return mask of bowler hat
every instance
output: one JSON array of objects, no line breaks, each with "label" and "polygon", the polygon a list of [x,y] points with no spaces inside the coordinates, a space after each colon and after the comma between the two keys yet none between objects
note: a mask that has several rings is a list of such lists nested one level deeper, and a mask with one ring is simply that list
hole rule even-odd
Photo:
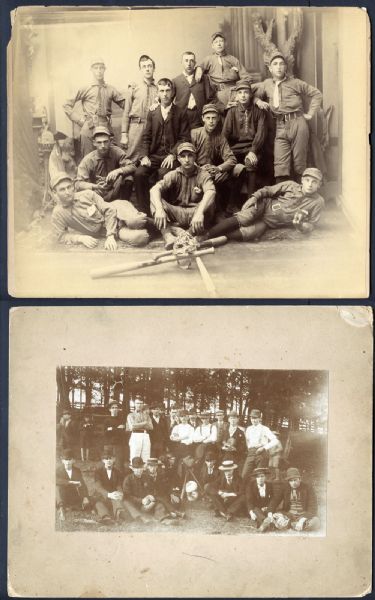
[{"label": "bowler hat", "polygon": [[63,450],[61,456],[62,459],[67,460],[74,459],[73,449],[67,448]]},{"label": "bowler hat", "polygon": [[212,461],[216,460],[216,456],[214,452],[210,451],[208,451],[205,456],[205,461]]},{"label": "bowler hat", "polygon": [[196,154],[196,149],[194,145],[192,143],[188,142],[184,142],[180,144],[177,149],[177,155],[179,155],[183,152],[189,152],[193,154]]},{"label": "bowler hat", "polygon": [[103,450],[101,454],[102,459],[105,458],[110,458],[114,457],[114,451],[112,446],[104,446]]},{"label": "bowler hat", "polygon": [[210,112],[214,112],[219,115],[219,111],[216,105],[212,103],[210,103],[205,105],[204,104],[202,111],[202,116]]},{"label": "bowler hat", "polygon": [[149,466],[158,466],[159,462],[157,458],[149,458],[148,460],[147,458],[146,464]]},{"label": "bowler hat", "polygon": [[72,177],[65,172],[58,172],[57,174],[52,177],[51,178],[50,184],[52,189],[54,189],[61,181],[68,180],[72,182],[74,182],[73,181]]},{"label": "bowler hat", "polygon": [[235,461],[229,460],[224,460],[220,466],[219,465],[219,470],[226,471],[233,470],[238,468],[238,465],[233,462]]},{"label": "bowler hat", "polygon": [[302,175],[302,177],[308,176],[312,177],[316,179],[320,182],[323,180],[323,176],[320,170],[316,168],[310,167],[305,169]]},{"label": "bowler hat", "polygon": [[67,139],[68,136],[62,132],[58,131],[54,134],[54,137],[55,141]]},{"label": "bowler hat", "polygon": [[107,127],[103,126],[98,126],[94,129],[93,134],[93,138],[97,137],[96,136],[96,135],[103,134],[109,136],[107,137],[111,137],[111,135]]},{"label": "bowler hat", "polygon": [[144,462],[142,458],[140,457],[134,457],[131,462],[130,468],[141,468],[144,466]]},{"label": "bowler hat", "polygon": [[288,469],[286,475],[286,479],[288,480],[296,478],[301,478],[301,476],[300,471],[296,468],[291,467],[291,468]]}]

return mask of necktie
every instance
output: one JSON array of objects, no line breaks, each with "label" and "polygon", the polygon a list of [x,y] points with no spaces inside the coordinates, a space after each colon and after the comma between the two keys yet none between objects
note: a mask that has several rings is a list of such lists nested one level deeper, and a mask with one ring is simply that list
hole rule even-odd
[{"label": "necktie", "polygon": [[280,102],[280,96],[279,87],[281,83],[281,81],[276,81],[275,84],[273,99],[274,108],[279,108]]},{"label": "necktie", "polygon": [[104,86],[100,85],[98,86],[97,105],[97,112],[98,116],[105,117],[106,115],[105,99],[105,95]]}]

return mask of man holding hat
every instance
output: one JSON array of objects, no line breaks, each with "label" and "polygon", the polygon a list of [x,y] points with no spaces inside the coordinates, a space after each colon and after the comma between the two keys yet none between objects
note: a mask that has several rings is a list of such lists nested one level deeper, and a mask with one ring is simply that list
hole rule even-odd
[{"label": "man holding hat", "polygon": [[244,466],[242,472],[242,477],[245,481],[252,473],[254,468],[268,467],[268,450],[273,446],[279,445],[277,438],[269,428],[261,423],[261,411],[257,409],[251,409],[250,416],[251,425],[246,428],[245,436],[248,450]]},{"label": "man holding hat", "polygon": [[205,492],[210,499],[215,509],[215,516],[223,516],[227,521],[231,521],[234,515],[244,511],[246,504],[243,482],[237,471],[238,465],[231,460],[224,460],[219,467],[221,474],[217,483],[213,484],[208,484],[205,489]]},{"label": "man holding hat", "polygon": [[[272,77],[254,85],[253,88],[257,97],[268,102],[263,102],[261,106],[266,109],[271,110],[276,122],[276,133],[274,145],[274,174],[277,182],[288,180],[294,177],[299,181],[307,165],[307,155],[309,136],[309,130],[308,123],[322,104],[322,94],[318,89],[299,79],[287,75],[287,66],[285,58],[282,53],[277,50],[270,55],[268,67]],[[309,110],[305,112],[303,104],[304,97],[310,99]]]},{"label": "man holding hat", "polygon": [[243,165],[242,169],[234,180],[231,189],[231,204],[233,208],[242,206],[240,199],[242,185],[246,182],[247,190],[247,197],[251,196],[256,189],[256,174],[267,133],[266,113],[255,105],[250,82],[240,79],[235,88],[237,104],[228,109],[225,119],[222,132],[227,139],[239,165]]},{"label": "man holding hat", "polygon": [[192,141],[196,148],[196,164],[201,167],[209,173],[214,181],[217,192],[217,201],[225,208],[230,188],[228,179],[229,180],[237,163],[237,159],[233,153],[226,138],[220,130],[219,124],[220,116],[219,111],[216,105],[212,103],[204,106],[202,112],[203,127],[191,130]]},{"label": "man holding hat", "polygon": [[321,172],[315,168],[308,168],[303,172],[301,184],[291,181],[286,181],[270,186],[266,186],[256,191],[245,203],[240,212],[216,225],[211,228],[205,237],[208,238],[226,235],[231,239],[239,241],[252,241],[261,237],[267,229],[274,229],[284,227],[291,227],[304,234],[311,233],[319,219],[325,203],[323,198],[318,193],[323,177]]},{"label": "man holding hat", "polygon": [[[287,482],[276,499],[276,507],[282,502],[280,511],[274,515],[275,526],[279,529],[284,529],[289,526],[296,531],[311,531],[318,530],[320,526],[320,520],[318,516],[318,506],[316,494],[312,486],[302,481],[300,471],[296,468],[292,467],[287,470],[286,478]],[[285,519],[279,519],[279,512]]]},{"label": "man holding hat", "polygon": [[[80,88],[73,98],[66,100],[63,106],[64,112],[73,123],[80,127],[80,136],[81,158],[93,150],[92,138],[94,128],[98,126],[104,126],[110,130],[112,136],[113,134],[111,127],[112,103],[115,103],[123,109],[125,104],[125,96],[104,81],[105,67],[104,60],[100,57],[93,57],[90,67],[93,78],[92,84]],[[81,111],[76,112],[75,107],[77,103],[81,103]]]},{"label": "man holding hat", "polygon": [[244,460],[247,450],[244,431],[239,426],[239,417],[236,411],[230,411],[228,415],[228,424],[229,424],[227,432],[223,437],[221,445],[221,456],[223,460],[232,460],[241,466]]},{"label": "man holding hat", "polygon": [[196,150],[193,144],[189,142],[184,142],[177,147],[177,154],[180,165],[177,169],[166,174],[150,191],[151,209],[156,227],[161,231],[167,249],[171,248],[175,240],[175,234],[186,228],[195,235],[202,233],[213,218],[215,207],[215,186],[209,173],[195,164]]},{"label": "man holding hat", "polygon": [[140,210],[148,215],[150,214],[150,199],[149,192],[151,184],[160,179],[169,171],[177,166],[176,162],[177,148],[180,143],[190,140],[190,133],[185,113],[173,103],[174,89],[172,81],[167,78],[162,78],[157,82],[159,104],[157,108],[148,112],[139,155],[140,163],[135,174],[135,188],[138,206]]},{"label": "man holding hat", "polygon": [[59,242],[66,244],[82,244],[90,249],[97,246],[99,238],[105,237],[104,246],[106,250],[113,251],[117,250],[117,239],[135,246],[145,245],[149,241],[149,236],[145,227],[147,222],[146,217],[137,211],[131,204],[124,201],[109,203],[105,202],[95,191],[87,189],[80,192],[75,192],[73,181],[66,173],[59,173],[51,181],[51,187],[56,200],[56,205],[52,212],[51,220],[54,232]]},{"label": "man holding hat", "polygon": [[131,195],[133,180],[132,175],[136,169],[134,163],[126,158],[125,152],[120,148],[111,144],[111,134],[107,127],[103,126],[98,126],[93,131],[93,145],[95,149],[84,157],[78,166],[77,181],[77,191],[89,189],[93,190],[100,195],[107,203],[117,199],[128,200]]},{"label": "man holding hat", "polygon": [[272,483],[266,480],[266,476],[270,473],[268,468],[256,468],[253,472],[253,477],[246,486],[246,495],[247,509],[251,520],[262,533],[267,530],[272,522],[273,513],[277,505],[277,500],[275,490]]},{"label": "man holding hat", "polygon": [[102,465],[94,471],[94,482],[93,499],[95,503],[95,508],[100,519],[104,523],[111,523],[113,517],[118,521],[121,517],[124,521],[129,512],[132,516],[132,507],[127,501],[123,499],[123,493],[122,489],[123,477],[122,472],[114,466],[115,460],[115,452],[111,446],[105,446],[102,453]]},{"label": "man holding hat", "polygon": [[88,508],[90,504],[88,490],[80,469],[74,466],[74,457],[71,449],[66,448],[62,451],[61,458],[61,463],[56,470],[56,503],[60,520],[65,520],[65,509],[70,508],[80,510]]},{"label": "man holding hat", "polygon": [[213,53],[205,58],[197,69],[196,74],[196,80],[199,81],[204,73],[208,74],[212,86],[216,91],[216,101],[222,113],[230,100],[231,93],[231,89],[239,79],[245,79],[251,83],[251,76],[237,58],[231,55],[226,53],[226,41],[223,33],[219,32],[215,32],[211,37],[212,47]]}]

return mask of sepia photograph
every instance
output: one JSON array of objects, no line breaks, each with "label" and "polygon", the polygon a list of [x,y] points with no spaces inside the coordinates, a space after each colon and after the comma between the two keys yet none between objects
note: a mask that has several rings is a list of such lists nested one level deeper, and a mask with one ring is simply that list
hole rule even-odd
[{"label": "sepia photograph", "polygon": [[124,368],[58,366],[56,372],[57,385],[56,472],[56,528],[61,531],[158,531],[167,527],[177,528],[181,532],[199,532],[207,534],[244,534],[263,533],[325,535],[328,411],[328,373],[324,371]]},{"label": "sepia photograph", "polygon": [[12,33],[8,54],[9,292],[16,297],[211,298],[276,298],[367,297],[369,292],[369,238],[370,26],[366,10],[354,7],[200,7],[148,8],[35,6],[18,8],[11,13]]},{"label": "sepia photograph", "polygon": [[372,312],[367,308],[347,306],[91,306],[19,307],[10,312],[8,566],[8,592],[11,597],[67,598],[234,597],[359,597],[371,590],[373,354]]}]

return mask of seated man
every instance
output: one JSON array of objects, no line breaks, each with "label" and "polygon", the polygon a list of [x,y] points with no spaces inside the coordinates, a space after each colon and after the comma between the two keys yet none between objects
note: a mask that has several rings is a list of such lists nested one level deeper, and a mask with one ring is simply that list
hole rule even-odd
[{"label": "seated man", "polygon": [[322,183],[322,174],[317,168],[307,168],[303,174],[301,184],[291,181],[282,182],[273,186],[267,186],[256,191],[245,203],[241,211],[212,227],[206,235],[205,239],[226,235],[231,239],[239,241],[252,241],[261,237],[268,228],[293,227],[297,230],[306,234],[311,232],[318,221],[324,205],[324,199],[317,193]]},{"label": "seated man", "polygon": [[145,464],[141,457],[133,457],[130,467],[133,472],[126,476],[123,483],[123,487],[124,497],[132,507],[132,517],[140,519],[144,523],[148,523],[158,521],[169,524],[168,514],[163,504],[155,498],[152,493],[153,489],[149,478],[145,471]]},{"label": "seated man", "polygon": [[[284,56],[277,50],[271,55],[269,63],[270,78],[252,86],[257,97],[268,102],[257,103],[261,107],[270,110],[276,122],[276,134],[274,142],[274,175],[277,183],[294,178],[299,181],[306,167],[309,136],[309,130],[308,123],[317,111],[322,103],[322,94],[318,89],[297,78],[287,75],[287,64]],[[305,113],[303,102],[307,98],[311,99],[309,109]]]},{"label": "seated man", "polygon": [[132,515],[132,508],[123,497],[122,487],[123,479],[122,473],[114,466],[115,458],[113,449],[109,446],[105,446],[102,455],[102,465],[94,471],[94,483],[93,498],[99,518],[103,523],[113,523],[113,518],[117,520],[121,519],[125,520],[128,514]]},{"label": "seated man", "polygon": [[220,474],[217,465],[217,456],[212,450],[208,450],[206,453],[203,465],[202,465],[197,474],[198,481],[202,489],[206,492],[206,486],[213,485],[217,485]]},{"label": "seated man", "polygon": [[169,517],[174,518],[185,518],[185,513],[179,510],[180,499],[173,493],[173,489],[170,489],[168,480],[165,474],[164,469],[160,468],[159,462],[157,458],[148,458],[146,465],[146,473],[149,478],[149,487],[150,493],[154,496],[156,500],[161,502],[167,512]]},{"label": "seated man", "polygon": [[196,427],[194,432],[193,439],[194,443],[197,444],[195,451],[195,455],[198,460],[202,460],[205,456],[206,453],[209,448],[212,450],[217,440],[217,430],[215,424],[210,423],[210,414],[206,412],[202,412],[201,417],[202,423]]},{"label": "seated man", "polygon": [[87,509],[90,504],[89,496],[87,487],[80,469],[74,466],[74,461],[72,449],[66,448],[61,455],[61,460],[62,464],[57,467],[56,472],[56,503],[60,520],[65,520],[65,508],[71,508],[77,510]]},{"label": "seated man", "polygon": [[57,203],[52,212],[51,221],[59,242],[66,244],[82,244],[88,248],[93,248],[97,246],[99,237],[107,237],[104,244],[105,250],[117,251],[117,238],[124,242],[136,246],[142,246],[148,243],[149,237],[146,227],[147,220],[144,214],[138,212],[129,202],[121,201],[119,207],[116,201],[110,204],[105,202],[97,193],[91,190],[87,190],[75,193],[72,179],[65,173],[60,173],[50,182]]},{"label": "seated man", "polygon": [[93,134],[93,144],[96,148],[84,157],[78,166],[77,180],[76,185],[77,191],[90,189],[96,192],[107,202],[120,199],[129,200],[131,195],[133,180],[132,174],[135,172],[136,168],[134,163],[126,158],[125,152],[117,146],[111,144],[111,138],[109,130],[105,127],[101,126],[95,128]]},{"label": "seated man", "polygon": [[177,147],[181,142],[190,140],[190,134],[185,113],[172,103],[174,91],[172,81],[166,78],[158,80],[158,98],[161,104],[155,109],[148,112],[146,124],[143,132],[142,145],[139,152],[140,164],[135,173],[135,190],[139,209],[149,215],[150,211],[150,201],[149,192],[151,178],[155,182],[177,166],[176,159]]},{"label": "seated man", "polygon": [[235,514],[244,512],[246,505],[243,482],[241,478],[235,470],[239,467],[230,460],[225,460],[219,467],[221,474],[217,482],[206,485],[205,492],[210,499],[215,509],[215,516],[222,516],[228,521],[232,520]]},{"label": "seated man", "polygon": [[320,520],[317,515],[318,511],[317,498],[314,490],[312,486],[301,481],[301,476],[298,468],[289,468],[286,475],[287,483],[282,489],[276,501],[276,507],[282,501],[281,508],[273,516],[273,521],[277,529],[285,529],[289,527],[297,531],[309,531],[318,530],[320,526]]},{"label": "seated man", "polygon": [[262,532],[266,531],[272,523],[273,513],[277,505],[277,500],[275,490],[272,483],[266,480],[266,475],[270,474],[268,468],[258,468],[253,471],[254,479],[250,480],[246,487],[246,500],[248,513],[253,524]]},{"label": "seated man", "polygon": [[230,192],[229,179],[231,184],[233,183],[231,176],[237,160],[231,149],[227,140],[223,133],[219,131],[219,110],[215,104],[208,104],[203,107],[202,113],[203,127],[191,130],[192,141],[196,149],[196,164],[201,167],[209,173],[214,181],[218,198],[223,211],[226,207]]},{"label": "seated man", "polygon": [[256,189],[256,173],[260,157],[267,134],[266,123],[266,113],[255,105],[250,83],[246,81],[239,81],[235,88],[237,105],[228,109],[224,123],[222,133],[226,137],[233,152],[239,164],[245,166],[236,173],[231,190],[230,204],[232,212],[241,207],[242,203],[240,199],[242,186],[245,181],[247,188],[247,197],[251,196]]},{"label": "seated man", "polygon": [[185,410],[181,410],[179,416],[180,422],[174,426],[171,432],[170,440],[175,443],[174,447],[174,451],[177,457],[182,458],[187,456],[191,451],[191,444],[193,443],[194,429],[188,422],[188,414]]},{"label": "seated man", "polygon": [[255,468],[267,467],[268,463],[268,450],[274,446],[278,445],[278,441],[276,437],[269,428],[261,423],[262,415],[260,410],[256,409],[251,409],[250,416],[251,425],[247,427],[245,433],[247,448],[247,455],[242,472],[242,477],[245,481],[250,476]]},{"label": "seated man", "polygon": [[[196,234],[202,233],[207,226],[212,220],[215,208],[215,187],[212,179],[208,172],[195,165],[196,149],[189,141],[178,145],[177,153],[180,166],[175,170],[165,175],[150,191],[151,205],[151,211],[153,215],[156,227],[161,230],[167,250],[172,247],[176,238],[174,234],[178,232],[183,228],[188,228],[191,233]],[[177,226],[176,230],[171,225]]]}]

